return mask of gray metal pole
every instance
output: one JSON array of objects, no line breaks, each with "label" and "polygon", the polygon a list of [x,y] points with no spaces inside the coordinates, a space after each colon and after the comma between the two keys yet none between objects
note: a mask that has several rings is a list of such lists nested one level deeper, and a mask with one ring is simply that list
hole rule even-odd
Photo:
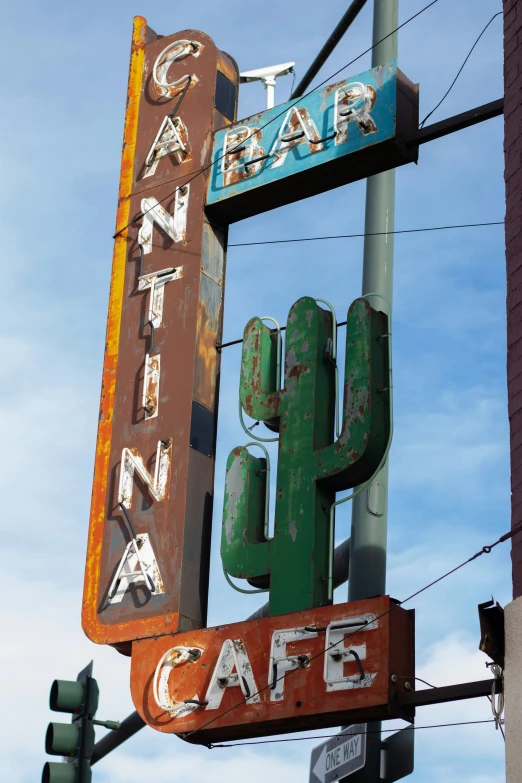
[{"label": "gray metal pole", "polygon": [[299,83],[290,96],[290,101],[303,95],[310,84],[358,15],[368,0],[353,0],[340,21]]},{"label": "gray metal pole", "polygon": [[[388,506],[388,461],[369,488],[354,498],[352,509],[350,567],[348,601],[362,599],[385,593],[386,585],[387,514]],[[362,294],[378,293],[387,299],[391,307],[393,291],[393,265],[394,237],[392,233],[376,236],[365,236],[364,247]],[[391,170],[368,178],[366,191],[365,234],[394,231],[395,171]],[[397,58],[398,50],[397,33],[381,40],[398,26],[398,0],[374,0],[372,68]],[[364,769],[360,771],[360,780],[375,783],[381,779],[382,756],[380,740],[381,722],[370,722],[367,730],[374,733],[375,741],[368,745],[367,761]],[[371,297],[370,302],[375,309],[387,311],[386,303],[379,297]]]},{"label": "gray metal pole", "polygon": [[[386,463],[370,487],[354,499],[352,509],[350,569],[348,600],[357,600],[385,593],[386,579],[387,514],[388,500],[388,463]],[[394,238],[391,234],[365,237],[364,248],[362,293],[379,293],[392,303],[393,287],[393,262]],[[391,170],[367,179],[366,200],[365,233],[394,232],[395,171]],[[398,0],[374,0],[373,38],[372,67],[397,58],[397,34],[391,35],[381,43],[377,43],[398,26]],[[369,300],[375,309],[387,311],[386,303],[377,296]]]},{"label": "gray metal pole", "polygon": [[91,760],[91,766],[103,758],[147,725],[143,720],[139,714],[135,711],[128,716],[122,721],[119,729],[110,732],[95,744],[93,754]]}]

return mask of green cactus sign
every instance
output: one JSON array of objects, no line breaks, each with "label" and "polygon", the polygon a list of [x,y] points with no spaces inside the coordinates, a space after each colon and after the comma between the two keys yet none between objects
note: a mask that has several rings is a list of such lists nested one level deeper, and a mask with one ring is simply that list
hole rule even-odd
[{"label": "green cactus sign", "polygon": [[236,447],[228,456],[222,530],[221,553],[224,569],[232,576],[248,580],[254,586],[269,586],[270,615],[276,615],[323,606],[329,602],[329,585],[333,539],[330,528],[330,512],[337,491],[349,489],[370,479],[378,467],[386,451],[390,432],[389,395],[388,320],[386,315],[373,309],[365,298],[356,299],[348,309],[342,426],[337,440],[334,433],[336,386],[335,360],[332,356],[333,316],[311,297],[302,297],[291,307],[287,321],[283,388],[278,389],[278,335],[256,317],[249,321],[244,332],[240,381],[240,397],[243,411],[279,433],[274,536],[268,539],[265,523],[267,468],[265,459],[253,455],[244,447]]}]

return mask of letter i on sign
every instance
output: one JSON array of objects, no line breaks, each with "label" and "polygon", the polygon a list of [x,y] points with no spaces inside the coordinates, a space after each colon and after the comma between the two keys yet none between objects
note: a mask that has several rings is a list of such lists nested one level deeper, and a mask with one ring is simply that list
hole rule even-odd
[{"label": "letter i on sign", "polygon": [[190,30],[164,37],[156,35],[141,16],[134,23],[102,389],[84,592],[83,627],[93,641],[112,644],[128,655],[132,640],[204,627],[206,622],[219,359],[215,346],[221,337],[227,227],[208,223],[203,212],[209,171],[193,176],[211,162],[211,133],[235,121],[238,78],[237,65],[202,32]]}]

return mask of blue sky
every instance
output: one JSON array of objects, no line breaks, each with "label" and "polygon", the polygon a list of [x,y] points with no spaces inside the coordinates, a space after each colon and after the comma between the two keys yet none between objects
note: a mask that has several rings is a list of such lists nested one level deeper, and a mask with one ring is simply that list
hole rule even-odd
[{"label": "blue sky", "polygon": [[[111,649],[92,645],[80,630],[80,609],[118,180],[132,16],[141,13],[159,34],[200,28],[236,58],[242,71],[294,59],[299,79],[346,8],[346,2],[241,3],[236,10],[205,0],[183,5],[152,2],[38,2],[24,0],[3,8],[3,121],[1,128],[4,293],[0,340],[3,354],[0,416],[3,561],[5,585],[1,607],[4,727],[0,739],[5,779],[17,783],[38,780],[43,763],[48,691],[54,677],[73,678],[91,657],[101,687],[101,717],[120,718],[131,712],[128,660]],[[510,526],[508,429],[505,372],[505,264],[502,226],[396,236],[395,247],[394,336],[395,434],[390,460],[388,592],[404,598],[505,532]],[[224,340],[239,338],[248,318],[269,313],[284,323],[290,304],[305,294],[332,300],[341,321],[361,286],[362,239],[229,249]],[[419,164],[397,170],[397,229],[498,220],[504,217],[502,121],[501,117],[420,148]],[[488,676],[478,646],[477,604],[493,596],[505,605],[510,599],[509,545],[503,545],[416,599],[418,675],[439,686]],[[146,729],[93,769],[96,783],[191,779],[223,781],[248,775],[250,783],[283,777],[291,783],[308,780],[309,742],[207,751]],[[423,117],[443,95],[480,30],[501,7],[500,0],[442,0],[399,33],[399,67],[419,84]],[[503,778],[503,748],[500,733],[487,726],[419,731],[416,736],[416,767],[411,783],[499,783]],[[230,242],[363,231],[365,185],[362,181],[236,224],[230,230]],[[223,583],[218,544],[226,455],[245,440],[237,420],[238,348],[223,352],[209,624],[242,619],[260,604],[259,598],[236,595]],[[430,121],[435,121],[502,96],[502,25],[500,16],[486,32],[450,95]],[[321,81],[369,46],[372,37],[370,1],[320,74]],[[490,718],[486,699],[418,710],[418,725]],[[241,88],[239,117],[264,109],[265,94],[260,84]],[[350,511],[348,503],[338,511],[337,537],[349,534]],[[400,0],[401,22],[423,7],[421,0]],[[291,76],[278,81],[276,102],[288,99]],[[369,54],[341,76],[369,68]],[[338,602],[346,596],[346,586],[337,591]]]}]

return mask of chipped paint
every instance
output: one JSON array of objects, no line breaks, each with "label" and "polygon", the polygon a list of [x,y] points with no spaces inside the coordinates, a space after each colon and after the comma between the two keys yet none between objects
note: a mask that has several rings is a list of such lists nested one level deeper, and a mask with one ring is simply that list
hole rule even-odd
[{"label": "chipped paint", "polygon": [[226,688],[239,686],[247,704],[260,704],[260,697],[244,642],[240,639],[231,640],[227,638],[223,643],[205,698],[206,703],[205,710],[215,710],[220,708]]},{"label": "chipped paint", "polygon": [[167,115],[160,126],[156,137],[145,160],[145,171],[143,178],[150,177],[154,175],[161,159],[170,155],[180,164],[191,158],[191,149],[188,132],[187,128],[180,117],[172,117]]},{"label": "chipped paint", "polygon": [[[375,598],[284,615],[190,631],[177,635],[176,646],[188,656],[194,648],[203,651],[197,660],[180,660],[168,637],[138,641],[133,644],[131,667],[132,696],[136,709],[150,727],[164,733],[173,733],[191,742],[200,744],[338,726],[343,723],[395,718],[413,719],[414,711],[399,705],[398,695],[405,692],[405,681],[414,682],[414,624],[412,615],[383,596]],[[330,689],[324,677],[324,663],[332,640],[335,644],[334,656],[343,656],[343,662],[330,658],[328,676],[342,682],[332,684],[345,686]],[[166,711],[192,699],[199,702],[190,713]],[[355,651],[364,669],[364,679],[354,656]],[[162,687],[155,686],[162,675]],[[278,671],[274,683],[274,665]]]},{"label": "chipped paint", "polygon": [[141,199],[142,225],[138,234],[138,243],[143,249],[144,254],[152,253],[153,228],[155,223],[174,243],[181,243],[186,239],[187,219],[187,214],[189,202],[190,186],[187,184],[176,189],[174,196],[174,203],[173,216],[152,196]]},{"label": "chipped paint", "polygon": [[309,663],[311,655],[310,651],[291,655],[287,654],[287,645],[296,642],[316,638],[318,633],[301,627],[279,630],[273,633],[270,651],[268,681],[270,685],[270,701],[277,702],[284,700],[286,673],[299,668],[305,668]]},{"label": "chipped paint", "polygon": [[131,585],[146,586],[146,592],[151,595],[149,584],[145,584],[147,579],[152,581],[154,588],[154,595],[165,593],[163,582],[157,561],[148,534],[137,534],[136,539],[131,540],[126,547],[108,592],[108,604],[121,603],[125,594]]},{"label": "chipped paint", "polygon": [[334,127],[336,132],[335,145],[347,143],[348,137],[349,124],[355,122],[359,130],[364,136],[377,132],[377,126],[371,114],[377,98],[377,93],[375,87],[359,82],[353,82],[337,90],[335,94],[334,113]]},{"label": "chipped paint", "polygon": [[158,416],[159,394],[160,372],[160,354],[151,357],[148,353],[145,358],[142,405],[147,420]]},{"label": "chipped paint", "polygon": [[177,645],[169,649],[161,658],[154,673],[153,692],[156,705],[173,719],[185,717],[198,708],[199,697],[196,693],[191,699],[180,701],[173,700],[170,693],[169,684],[170,677],[174,668],[182,665],[187,662],[198,661],[204,652],[202,648]]},{"label": "chipped paint", "polygon": [[171,460],[172,448],[170,441],[166,443],[160,439],[157,445],[154,476],[148,471],[142,457],[135,448],[124,448],[122,452],[118,493],[118,502],[124,505],[127,509],[131,508],[134,483],[134,474],[137,473],[154,499],[158,501],[165,500]]},{"label": "chipped paint", "polygon": [[165,287],[167,283],[183,278],[183,266],[176,268],[168,268],[146,275],[139,277],[138,290],[142,291],[151,290],[147,323],[152,324],[156,329],[162,326]]},{"label": "chipped paint", "polygon": [[235,126],[215,132],[212,158],[216,165],[208,184],[207,205],[212,215],[224,215],[231,223],[362,178],[416,160],[418,152],[397,143],[398,129],[405,135],[417,129],[418,95],[413,85],[397,68],[394,61],[309,93],[301,98],[251,116]]},{"label": "chipped paint", "polygon": [[[328,692],[358,688],[364,688],[371,687],[376,677],[376,672],[369,672],[364,665],[367,657],[367,645],[362,640],[367,632],[374,630],[379,627],[374,614],[368,614],[358,617],[346,617],[329,624],[326,630],[326,640],[325,644],[327,651],[324,657],[324,679]],[[364,677],[359,673],[351,675],[345,675],[345,664],[356,660],[357,655],[363,665]],[[358,633],[357,643],[352,643],[352,637]]]},{"label": "chipped paint", "polygon": [[[170,68],[175,61],[191,56],[196,58],[199,57],[204,47],[201,43],[195,40],[188,40],[182,39],[170,43],[159,55],[152,69],[152,79],[157,92],[160,96],[172,98],[178,94],[184,87],[189,76],[189,74],[185,74],[179,78],[172,82],[168,82],[168,75]],[[194,86],[199,81],[197,75],[194,73],[190,75],[191,80],[191,84],[189,88]]]},{"label": "chipped paint", "polygon": [[270,329],[258,318],[252,319],[245,327],[240,380],[241,406],[251,418],[268,423],[279,435],[274,532],[274,537],[268,541],[259,533],[259,521],[265,514],[265,479],[263,473],[255,470],[256,460],[246,449],[232,450],[228,461],[223,512],[222,559],[227,571],[236,578],[259,579],[270,583],[269,614],[278,614],[322,605],[327,602],[332,543],[329,512],[337,490],[349,489],[371,478],[381,461],[388,443],[390,425],[385,404],[388,396],[380,393],[388,376],[388,347],[378,336],[387,332],[387,316],[373,310],[365,299],[356,300],[348,310],[342,427],[339,438],[334,439],[335,370],[332,362],[325,362],[325,352],[332,339],[332,317],[310,297],[303,297],[292,306],[287,320],[284,387],[278,391],[274,369],[276,350]]},{"label": "chipped paint", "polygon": [[[93,641],[117,645],[118,651],[129,654],[132,639],[177,632],[180,627],[199,627],[206,624],[210,520],[212,509],[214,456],[212,445],[202,453],[191,447],[191,415],[198,401],[210,412],[202,426],[215,428],[220,358],[214,344],[221,338],[222,314],[213,292],[200,298],[203,276],[222,290],[226,247],[226,225],[205,220],[204,205],[213,130],[228,124],[214,109],[217,70],[226,73],[236,87],[240,78],[231,57],[219,51],[207,34],[189,30],[165,37],[156,35],[141,17],[135,21],[132,48],[110,305],[87,560],[83,627]],[[121,602],[105,606],[105,596],[125,547],[120,538],[129,531],[118,509],[119,478],[125,483],[120,492],[127,504],[134,491],[129,517],[137,535],[150,535],[166,592],[137,603],[128,589]],[[157,442],[171,442],[169,460],[161,456],[159,477],[154,462]],[[216,232],[216,258],[208,263],[204,234]],[[199,325],[205,315],[205,352],[199,351]],[[138,464],[146,480],[129,460],[129,454],[142,459]],[[188,185],[188,181],[204,166],[205,171]],[[198,43],[184,49],[179,42]]]}]

